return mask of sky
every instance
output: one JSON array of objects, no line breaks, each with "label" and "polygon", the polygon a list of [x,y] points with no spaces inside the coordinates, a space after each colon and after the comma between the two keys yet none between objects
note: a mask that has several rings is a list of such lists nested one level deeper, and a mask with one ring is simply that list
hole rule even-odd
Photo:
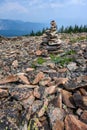
[{"label": "sky", "polygon": [[74,24],[82,25],[80,24],[85,25],[83,24],[87,25],[87,0],[0,0],[0,19],[7,19],[18,20],[34,22],[49,23],[50,23],[51,20],[55,20],[59,25],[76,25]]}]

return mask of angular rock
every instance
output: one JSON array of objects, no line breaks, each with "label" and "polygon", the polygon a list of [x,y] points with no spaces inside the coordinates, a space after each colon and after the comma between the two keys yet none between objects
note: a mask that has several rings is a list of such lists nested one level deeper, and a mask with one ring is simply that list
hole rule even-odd
[{"label": "angular rock", "polygon": [[[41,122],[42,126],[41,130],[50,130],[49,124],[47,119],[46,119],[42,121]],[[43,118],[42,116],[41,118]]]},{"label": "angular rock", "polygon": [[83,96],[87,96],[87,92],[84,88],[80,88],[79,90],[80,92]]},{"label": "angular rock", "polygon": [[35,99],[34,95],[30,95],[30,96],[22,100],[22,104],[24,107],[25,108],[29,108],[30,106],[31,105],[32,105]]},{"label": "angular rock", "polygon": [[72,91],[76,89],[84,87],[82,88],[86,88],[87,84],[87,76],[84,75],[73,79],[67,80],[69,81],[64,84],[65,89],[70,90],[71,91],[72,89]]},{"label": "angular rock", "polygon": [[44,78],[44,73],[43,72],[39,72],[36,76],[33,82],[33,84],[37,84],[40,80]]},{"label": "angular rock", "polygon": [[76,106],[82,108],[83,109],[87,109],[87,96],[82,96],[78,93],[74,93],[73,98]]},{"label": "angular rock", "polygon": [[22,82],[26,84],[30,84],[30,83],[27,77],[23,74],[18,74],[18,78],[22,80],[20,81],[24,81]]},{"label": "angular rock", "polygon": [[69,92],[65,90],[62,90],[63,101],[66,106],[71,108],[75,108],[75,107],[72,94]]},{"label": "angular rock", "polygon": [[57,104],[60,109],[62,109],[62,96],[61,91],[58,96]]},{"label": "angular rock", "polygon": [[55,123],[57,120],[62,121],[63,121],[63,120],[65,116],[64,111],[57,107],[54,108],[51,104],[50,106],[49,104],[47,112],[50,122],[50,126],[52,129],[55,125]]},{"label": "angular rock", "polygon": [[4,98],[9,96],[9,94],[8,90],[4,89],[0,89],[0,98]]},{"label": "angular rock", "polygon": [[34,70],[34,68],[26,68],[26,72],[29,72]]},{"label": "angular rock", "polygon": [[63,85],[68,82],[68,78],[60,78],[62,77],[58,78],[54,77],[54,79],[58,87],[60,84],[64,84]]},{"label": "angular rock", "polygon": [[13,60],[12,66],[15,68],[19,67],[18,66],[18,61],[16,59],[14,62]]},{"label": "angular rock", "polygon": [[63,69],[58,69],[59,74],[60,73],[63,73],[67,71],[67,68],[61,68]]},{"label": "angular rock", "polygon": [[41,50],[37,50],[36,53],[37,56],[39,56],[43,53],[42,52]]},{"label": "angular rock", "polygon": [[34,92],[30,89],[28,88],[12,88],[8,90],[10,91],[9,92],[14,99],[17,100],[21,101],[26,99],[32,95],[33,93]]},{"label": "angular rock", "polygon": [[84,110],[81,116],[80,117],[80,118],[83,122],[87,124],[87,110]]},{"label": "angular rock", "polygon": [[55,51],[59,49],[61,47],[59,46],[46,46],[46,49],[49,51]]},{"label": "angular rock", "polygon": [[39,88],[35,88],[34,91],[34,97],[38,98],[39,100],[41,96],[41,95],[39,91]]},{"label": "angular rock", "polygon": [[76,112],[76,113],[79,117],[83,112],[84,111],[80,108],[78,108]]},{"label": "angular rock", "polygon": [[77,68],[77,66],[75,62],[72,62],[68,64],[67,67],[70,71],[75,71]]},{"label": "angular rock", "polygon": [[38,113],[38,117],[42,117],[44,115],[48,108],[48,101],[47,98],[45,102],[44,100],[44,105],[43,106]]},{"label": "angular rock", "polygon": [[40,87],[37,85],[29,85],[31,84],[27,85],[29,84],[23,84],[25,85],[21,84],[17,86],[19,87],[17,88],[30,88],[31,89]]},{"label": "angular rock", "polygon": [[45,88],[45,92],[47,95],[54,94],[57,90],[57,88],[55,84],[54,86],[52,86]]},{"label": "angular rock", "polygon": [[18,76],[16,75],[10,75],[10,76],[3,78],[5,79],[0,79],[0,84],[4,84],[14,82],[18,81]]},{"label": "angular rock", "polygon": [[65,119],[65,130],[86,130],[87,128],[87,124],[84,123],[77,119],[75,116],[71,115],[67,115]]},{"label": "angular rock", "polygon": [[42,106],[43,105],[43,101],[37,100],[33,102],[32,107],[32,112],[34,113],[38,111]]},{"label": "angular rock", "polygon": [[64,125],[63,121],[58,120],[54,123],[53,128],[52,130],[64,130]]},{"label": "angular rock", "polygon": [[[57,96],[55,96],[53,95],[49,97],[50,99],[49,99],[49,103],[52,104],[54,107],[57,107],[59,108],[62,109],[62,94],[60,93],[57,94]],[[53,96],[53,97],[52,97]]]},{"label": "angular rock", "polygon": [[39,85],[44,86],[48,85],[50,83],[51,79],[50,77],[44,77],[46,78],[42,78],[44,79],[40,81],[39,84]]}]

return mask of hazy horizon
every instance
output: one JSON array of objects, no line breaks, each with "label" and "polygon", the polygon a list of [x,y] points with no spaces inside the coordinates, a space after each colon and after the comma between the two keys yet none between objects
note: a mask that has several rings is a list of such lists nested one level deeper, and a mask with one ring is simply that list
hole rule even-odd
[{"label": "hazy horizon", "polygon": [[4,19],[19,20],[27,22],[34,22],[47,23],[49,25],[51,20],[55,20],[57,22],[58,26],[64,25],[65,26],[78,24],[76,25],[86,25],[87,23],[87,16],[84,14],[86,14],[87,6],[87,0],[55,0],[47,0],[49,1],[43,0],[24,0],[26,1],[20,0],[0,0],[0,19]]}]

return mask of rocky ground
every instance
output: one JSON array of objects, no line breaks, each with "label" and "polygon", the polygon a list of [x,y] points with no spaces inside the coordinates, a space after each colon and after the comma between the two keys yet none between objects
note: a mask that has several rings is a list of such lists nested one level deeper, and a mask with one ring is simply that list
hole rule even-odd
[{"label": "rocky ground", "polygon": [[36,37],[38,36],[32,37],[22,37],[8,38],[0,37],[0,130],[87,130],[87,33],[82,33],[80,34],[58,34],[58,36],[63,41],[60,48],[55,55],[55,53],[51,51],[49,52],[42,48],[40,45],[42,41],[42,36]]}]

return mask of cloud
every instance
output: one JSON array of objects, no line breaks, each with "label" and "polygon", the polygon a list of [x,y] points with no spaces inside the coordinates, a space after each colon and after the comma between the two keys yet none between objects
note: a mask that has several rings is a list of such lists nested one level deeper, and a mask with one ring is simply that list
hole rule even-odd
[{"label": "cloud", "polygon": [[34,1],[30,0],[28,1],[27,1],[30,7],[32,6],[34,8],[61,8],[69,6],[83,6],[87,4],[87,1],[85,0],[61,0],[63,1],[59,0],[54,0],[56,1],[52,0],[47,0],[49,1],[43,0],[32,0]]},{"label": "cloud", "polygon": [[0,0],[1,1],[0,4],[0,18],[5,18],[18,19],[26,21],[42,21],[40,22],[46,21],[50,19],[60,19],[67,18],[71,19],[72,17],[72,19],[87,17],[83,15],[86,11],[87,9],[87,0],[4,0],[2,1]]},{"label": "cloud", "polygon": [[69,3],[71,5],[83,5],[81,6],[86,5],[86,0],[70,0]]},{"label": "cloud", "polygon": [[3,12],[8,13],[6,12],[10,13],[11,11],[15,11],[15,13],[26,13],[28,11],[24,6],[20,4],[16,1],[11,2],[7,0],[6,2],[5,0],[5,4],[4,2],[0,8],[0,12],[1,12],[5,13]]}]

